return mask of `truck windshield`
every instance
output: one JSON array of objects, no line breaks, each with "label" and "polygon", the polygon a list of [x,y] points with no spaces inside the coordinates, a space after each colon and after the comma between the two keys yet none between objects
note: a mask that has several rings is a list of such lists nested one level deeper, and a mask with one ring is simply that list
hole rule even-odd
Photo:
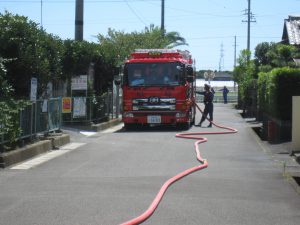
[{"label": "truck windshield", "polygon": [[182,67],[180,63],[176,62],[169,62],[167,63],[137,63],[127,64],[125,68],[126,68],[124,72],[125,78],[125,82],[130,86],[174,86],[179,85],[182,78]]}]

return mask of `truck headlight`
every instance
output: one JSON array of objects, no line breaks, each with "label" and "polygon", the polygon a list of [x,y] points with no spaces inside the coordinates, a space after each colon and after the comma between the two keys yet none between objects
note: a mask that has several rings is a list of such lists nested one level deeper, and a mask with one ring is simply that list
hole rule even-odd
[{"label": "truck headlight", "polygon": [[133,113],[124,113],[124,115],[122,116],[129,118],[133,118],[134,117]]},{"label": "truck headlight", "polygon": [[185,117],[186,115],[186,114],[181,112],[177,112],[175,115],[176,119],[177,118]]}]

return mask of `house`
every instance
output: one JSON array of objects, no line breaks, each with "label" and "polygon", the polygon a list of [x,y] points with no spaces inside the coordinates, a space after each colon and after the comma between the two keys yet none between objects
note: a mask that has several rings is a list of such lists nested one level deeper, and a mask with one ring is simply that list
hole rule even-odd
[{"label": "house", "polygon": [[[300,49],[300,16],[293,16],[289,15],[289,18],[284,20],[284,25],[282,39],[281,43],[291,45],[293,45]],[[300,66],[300,60],[299,58],[295,58],[293,59],[297,66]]]},{"label": "house", "polygon": [[284,20],[284,26],[283,30],[282,41],[280,41],[284,44],[294,45],[295,46],[300,47],[300,14],[299,16],[295,16],[289,15],[289,18]]}]

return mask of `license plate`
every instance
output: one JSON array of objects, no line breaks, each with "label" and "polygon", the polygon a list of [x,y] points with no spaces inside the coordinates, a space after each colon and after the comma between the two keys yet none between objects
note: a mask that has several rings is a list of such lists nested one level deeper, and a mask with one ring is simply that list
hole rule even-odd
[{"label": "license plate", "polygon": [[147,122],[150,124],[156,124],[161,123],[161,116],[159,115],[150,115],[152,116],[147,116]]}]

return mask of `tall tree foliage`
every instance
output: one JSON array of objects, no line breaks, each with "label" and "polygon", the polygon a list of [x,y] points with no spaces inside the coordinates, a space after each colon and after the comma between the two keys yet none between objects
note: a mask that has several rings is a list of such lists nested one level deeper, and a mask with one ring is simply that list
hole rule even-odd
[{"label": "tall tree foliage", "polygon": [[6,75],[6,69],[4,65],[4,62],[7,61],[0,56],[0,89],[0,101],[4,101],[6,99],[11,95],[13,90],[12,89],[11,85],[8,83]]},{"label": "tall tree foliage", "polygon": [[0,37],[0,54],[5,58],[10,59],[10,62],[6,63],[7,69],[7,74],[9,81],[15,90],[15,95],[21,97],[29,97],[29,89],[31,77],[37,77],[39,84],[38,88],[39,93],[43,91],[50,80],[57,78],[61,75],[61,54],[63,50],[61,41],[58,37],[48,34],[35,23],[31,21],[26,17],[17,15],[13,15],[7,12],[0,14],[0,30],[1,28]]},{"label": "tall tree foliage", "polygon": [[[63,74],[62,79],[66,80],[70,80],[72,77],[80,75],[87,74],[90,68],[93,68],[94,72],[94,87],[90,86],[90,93],[94,93],[100,95],[107,91],[108,86],[112,82],[114,73],[114,66],[112,62],[116,56],[111,53],[112,49],[103,49],[99,44],[83,41],[66,40],[64,43],[64,48],[65,50],[62,59],[63,70]],[[103,56],[103,52],[107,52],[106,57],[112,57],[107,59]],[[95,92],[92,92],[94,88]]]},{"label": "tall tree foliage", "polygon": [[249,60],[251,53],[250,51],[246,50],[242,50],[240,55],[238,58],[238,65],[234,70],[233,74],[234,80],[238,83],[239,87],[239,95],[242,101],[247,102],[248,102],[248,88],[251,88],[253,85],[253,80],[257,78],[257,74],[256,67],[253,60]]},{"label": "tall tree foliage", "polygon": [[98,44],[86,42],[87,41],[81,41],[67,40],[63,42],[65,51],[62,57],[63,72],[64,78],[71,78],[72,76],[76,76],[84,74],[87,72],[90,65],[90,63],[96,62],[98,60],[102,58],[100,51],[100,47]]},{"label": "tall tree foliage", "polygon": [[122,64],[133,50],[139,48],[169,48],[186,44],[185,39],[180,36],[178,32],[171,32],[162,34],[160,28],[152,25],[139,32],[126,33],[122,31],[116,31],[110,28],[107,35],[98,34],[99,43],[79,42],[71,40],[63,41],[52,34],[48,34],[35,23],[31,21],[27,17],[11,14],[7,12],[0,14],[0,55],[11,60],[6,63],[8,81],[15,90],[15,97],[29,98],[30,82],[32,77],[38,78],[38,94],[40,95],[46,88],[48,82],[59,80],[69,80],[73,76],[79,75],[87,73],[91,65],[94,65],[96,93],[101,94],[111,82],[116,72],[115,68]]},{"label": "tall tree foliage", "polygon": [[294,67],[296,66],[292,58],[297,55],[298,50],[294,46],[264,42],[256,45],[254,56],[256,57],[252,60],[249,60],[251,54],[252,53],[246,50],[242,50],[240,55],[238,58],[238,66],[234,70],[234,80],[240,84],[250,79],[257,79],[259,72],[266,72],[271,70],[275,68],[285,67],[287,66]]},{"label": "tall tree foliage", "polygon": [[255,78],[255,66],[253,61],[251,60],[247,60],[250,58],[251,52],[247,50],[242,50],[238,58],[238,65],[234,70],[233,76],[235,81],[239,83],[243,82],[246,80]]},{"label": "tall tree foliage", "polygon": [[126,33],[123,31],[117,31],[113,29],[109,29],[106,36],[101,34],[98,35],[98,39],[104,56],[111,62],[116,65],[122,64],[124,60],[135,49],[144,48],[142,49],[150,48],[170,48],[175,47],[181,45],[187,45],[185,39],[177,32],[170,32],[162,35],[161,31],[159,27],[154,27],[152,24],[150,27],[146,27],[143,31],[139,32],[135,31],[136,32]]},{"label": "tall tree foliage", "polygon": [[297,48],[295,46],[289,45],[280,44],[264,42],[259,44],[258,44],[255,49],[255,54],[254,52],[255,59],[254,59],[260,71],[265,72],[272,70],[274,68],[278,68],[287,66],[291,67],[295,67],[296,66],[294,62],[293,63],[293,58],[297,56],[298,52]]},{"label": "tall tree foliage", "polygon": [[[277,68],[287,67],[289,68],[297,66],[293,60],[295,56],[299,55],[299,50],[295,47],[290,45],[286,45],[278,43],[273,43],[263,42],[256,46],[253,60],[249,60],[251,53],[244,50],[241,53],[238,59],[238,66],[234,70],[234,80],[238,83],[239,87],[239,96],[242,101],[239,102],[239,106],[244,105],[244,107],[251,106],[252,102],[256,102],[255,98],[258,96],[252,95],[252,97],[248,94],[251,89],[253,94],[257,88],[257,84],[259,87],[259,102],[263,97],[265,92],[272,89],[267,89],[268,82],[271,82],[271,78],[267,77],[272,75],[272,71]],[[263,74],[260,79],[258,83],[257,82],[258,74]],[[272,87],[275,83],[270,83]],[[264,72],[266,73],[259,73]]]},{"label": "tall tree foliage", "polygon": [[[7,82],[5,63],[10,61],[3,59],[0,54],[0,111],[0,135],[3,135],[10,144],[14,143],[22,132],[19,125],[19,111],[25,107],[28,103],[22,100],[17,101],[12,98],[13,90],[11,85]],[[5,150],[0,148],[0,152]]]}]

